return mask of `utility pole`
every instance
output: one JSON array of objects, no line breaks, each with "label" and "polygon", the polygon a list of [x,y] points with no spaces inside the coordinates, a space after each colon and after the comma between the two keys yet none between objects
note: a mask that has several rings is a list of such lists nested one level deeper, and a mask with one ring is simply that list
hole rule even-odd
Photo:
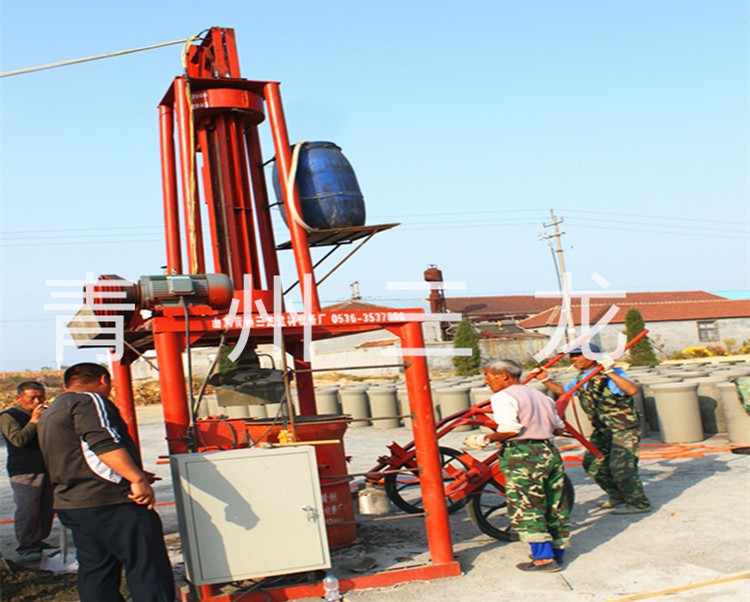
[{"label": "utility pole", "polygon": [[565,337],[567,343],[575,339],[576,335],[575,327],[572,314],[571,301],[568,280],[569,275],[566,271],[565,267],[563,251],[561,240],[564,231],[560,231],[558,226],[563,223],[564,218],[557,218],[554,213],[554,209],[550,209],[552,224],[542,224],[544,228],[553,228],[553,234],[547,234],[540,236],[541,240],[555,239],[555,244],[556,248],[553,257],[558,277],[558,282],[561,290],[563,311],[566,317],[566,322]]}]

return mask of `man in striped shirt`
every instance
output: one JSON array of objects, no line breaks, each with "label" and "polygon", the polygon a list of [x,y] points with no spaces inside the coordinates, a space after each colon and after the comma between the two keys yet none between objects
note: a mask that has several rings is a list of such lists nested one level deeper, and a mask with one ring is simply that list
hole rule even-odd
[{"label": "man in striped shirt", "polygon": [[95,363],[81,363],[68,368],[64,375],[65,392],[57,397],[38,422],[39,443],[54,489],[54,507],[62,523],[72,531],[79,563],[78,586],[81,602],[121,602],[120,578],[123,566],[133,602],[173,602],[174,584],[170,562],[166,550],[160,518],[154,510],[155,496],[152,486],[153,475],[143,470],[138,449],[116,407],[108,398],[112,385],[107,369]]}]

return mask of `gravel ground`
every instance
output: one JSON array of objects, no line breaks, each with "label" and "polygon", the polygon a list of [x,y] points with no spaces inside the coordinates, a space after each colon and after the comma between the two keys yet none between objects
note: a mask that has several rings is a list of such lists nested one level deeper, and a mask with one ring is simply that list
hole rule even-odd
[{"label": "gravel ground", "polygon": [[[517,570],[514,565],[527,560],[528,548],[525,544],[500,542],[478,532],[463,509],[450,516],[455,553],[464,573],[458,577],[427,582],[413,582],[383,589],[347,592],[347,601],[383,601],[438,602],[452,600],[503,600],[508,598],[564,601],[583,600],[612,600],[674,588],[669,600],[738,602],[750,599],[750,457],[721,451],[690,458],[647,459],[642,462],[642,478],[656,510],[651,514],[622,517],[612,515],[597,506],[605,497],[577,465],[567,471],[576,488],[576,503],[573,513],[573,541],[563,572],[552,574],[528,574]],[[353,564],[374,564],[373,571],[429,562],[422,520],[414,519],[369,524],[360,528],[358,541],[351,547],[332,553],[334,569],[340,577],[347,577]],[[408,442],[412,433],[405,428],[385,429],[349,428],[345,441],[347,455],[351,455],[350,473],[369,470],[391,441]],[[140,432],[146,465],[165,479],[157,484],[158,499],[163,502],[173,500],[168,465],[156,464],[158,456],[166,454],[160,406],[139,407]],[[176,514],[172,504],[159,507],[178,574],[181,570]],[[0,524],[0,541],[4,557],[17,562],[12,524]],[[0,496],[3,511],[0,519],[10,518],[13,506],[6,475],[2,470]],[[451,433],[440,443],[458,448],[465,433]],[[717,434],[700,445],[721,447],[727,445],[726,437]],[[48,598],[38,596],[37,600],[75,600],[67,590]],[[721,583],[717,580],[744,574],[745,578]],[[667,596],[649,596],[651,600],[667,600]],[[643,442],[660,443],[653,435]],[[58,536],[57,526],[51,540]],[[685,589],[690,584],[701,587]],[[4,447],[0,459],[4,463]]]}]

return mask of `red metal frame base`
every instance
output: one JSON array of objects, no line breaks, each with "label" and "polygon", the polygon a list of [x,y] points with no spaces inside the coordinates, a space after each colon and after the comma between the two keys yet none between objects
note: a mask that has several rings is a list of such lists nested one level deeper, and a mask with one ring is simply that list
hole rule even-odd
[{"label": "red metal frame base", "polygon": [[[340,590],[346,592],[354,590],[387,587],[412,581],[422,581],[459,576],[463,573],[458,562],[454,561],[448,563],[428,565],[382,572],[371,575],[340,579]],[[199,600],[206,602],[279,602],[311,597],[322,597],[324,593],[322,584],[312,585],[301,585],[275,588],[263,590],[238,592],[208,597],[195,598],[184,591],[181,592],[181,601],[186,602],[195,602]]]}]

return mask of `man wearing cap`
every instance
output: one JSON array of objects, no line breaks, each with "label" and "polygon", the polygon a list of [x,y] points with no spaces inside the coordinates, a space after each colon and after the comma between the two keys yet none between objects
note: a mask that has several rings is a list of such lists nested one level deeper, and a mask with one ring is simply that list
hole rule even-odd
[{"label": "man wearing cap", "polygon": [[590,441],[603,455],[603,459],[598,459],[588,451],[584,454],[583,467],[610,497],[602,505],[606,508],[614,508],[613,514],[635,514],[649,512],[653,509],[644,492],[638,469],[640,433],[639,429],[640,417],[632,397],[638,392],[638,386],[630,380],[622,369],[614,367],[614,360],[608,359],[597,360],[587,356],[599,356],[601,350],[596,344],[588,344],[588,350],[578,347],[568,352],[571,364],[580,371],[576,379],[562,385],[551,380],[547,371],[541,368],[535,375],[549,390],[558,395],[568,391],[600,365],[605,368],[578,390],[580,403],[592,423],[594,429]]}]

